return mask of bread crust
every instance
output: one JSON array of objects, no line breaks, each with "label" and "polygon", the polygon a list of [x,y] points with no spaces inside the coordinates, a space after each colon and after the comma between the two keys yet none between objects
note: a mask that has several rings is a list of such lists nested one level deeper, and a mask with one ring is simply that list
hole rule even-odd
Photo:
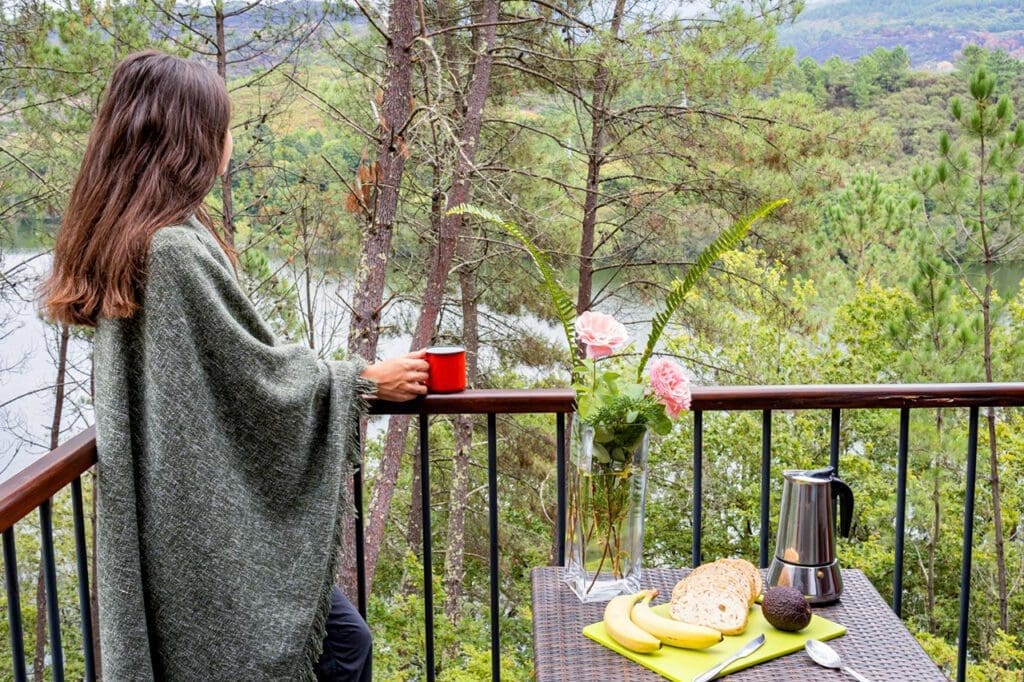
[{"label": "bread crust", "polygon": [[751,586],[751,605],[763,591],[763,579],[760,572],[751,562],[741,559],[725,559],[720,560],[727,565],[738,569],[745,574]]}]

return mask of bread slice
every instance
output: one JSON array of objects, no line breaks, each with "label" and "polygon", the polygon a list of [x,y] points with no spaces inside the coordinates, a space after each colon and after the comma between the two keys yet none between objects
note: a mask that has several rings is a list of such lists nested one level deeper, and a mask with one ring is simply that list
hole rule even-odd
[{"label": "bread slice", "polygon": [[678,621],[715,628],[725,635],[734,635],[742,633],[746,629],[750,607],[747,598],[747,592],[737,591],[735,581],[730,577],[706,575],[693,580],[681,582],[674,591],[670,611],[672,617]]},{"label": "bread slice", "polygon": [[722,560],[704,564],[694,569],[685,580],[690,581],[703,581],[708,578],[713,578],[732,583],[723,585],[724,588],[734,592],[748,601],[748,605],[753,605],[754,598],[750,596],[752,591],[749,578],[746,572],[741,569]]},{"label": "bread slice", "polygon": [[751,587],[751,605],[763,591],[763,580],[760,572],[751,562],[741,559],[724,559],[720,561],[729,566],[739,569],[746,575]]}]

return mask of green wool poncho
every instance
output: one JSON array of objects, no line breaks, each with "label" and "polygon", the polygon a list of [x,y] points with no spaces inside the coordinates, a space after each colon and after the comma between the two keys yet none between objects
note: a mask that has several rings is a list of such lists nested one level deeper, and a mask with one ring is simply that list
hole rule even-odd
[{"label": "green wool poncho", "polygon": [[347,478],[358,457],[353,438],[362,410],[362,395],[376,388],[361,376],[363,362],[322,362],[308,346],[279,344],[240,287],[230,263],[210,233],[193,218],[185,225],[159,229],[152,241],[140,311],[130,319],[100,319],[94,349],[98,467],[98,591],[103,675],[110,682],[153,680],[182,681],[314,680],[333,583],[343,514],[348,511]]}]

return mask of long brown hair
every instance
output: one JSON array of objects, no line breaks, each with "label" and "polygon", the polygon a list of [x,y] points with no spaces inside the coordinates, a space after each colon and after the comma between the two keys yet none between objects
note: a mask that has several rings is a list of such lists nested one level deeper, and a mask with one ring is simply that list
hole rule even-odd
[{"label": "long brown hair", "polygon": [[146,257],[153,234],[161,227],[182,223],[193,213],[230,253],[201,204],[217,178],[230,118],[230,101],[224,84],[212,70],[202,65],[153,50],[130,54],[115,68],[101,105],[56,240],[51,274],[43,286],[45,312],[56,322],[94,326],[99,317],[130,317],[136,312],[145,275]]}]

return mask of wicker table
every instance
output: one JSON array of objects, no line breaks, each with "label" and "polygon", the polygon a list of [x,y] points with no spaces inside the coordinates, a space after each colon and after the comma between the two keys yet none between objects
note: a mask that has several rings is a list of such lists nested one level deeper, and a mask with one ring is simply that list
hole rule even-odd
[{"label": "wicker table", "polygon": [[[662,677],[584,637],[581,632],[583,627],[601,619],[605,603],[583,604],[560,579],[561,567],[541,567],[532,571],[532,590],[535,669],[537,682],[605,682],[612,680],[654,682]],[[841,653],[844,662],[876,682],[884,680],[947,680],[862,573],[855,570],[843,570],[844,592],[840,603],[815,610],[818,614],[847,626],[847,634],[829,643]],[[837,680],[852,679],[839,672],[818,667],[803,653],[786,656],[743,670],[727,678],[736,681]],[[656,587],[665,595],[689,570],[648,569],[643,572],[642,587]]]}]

